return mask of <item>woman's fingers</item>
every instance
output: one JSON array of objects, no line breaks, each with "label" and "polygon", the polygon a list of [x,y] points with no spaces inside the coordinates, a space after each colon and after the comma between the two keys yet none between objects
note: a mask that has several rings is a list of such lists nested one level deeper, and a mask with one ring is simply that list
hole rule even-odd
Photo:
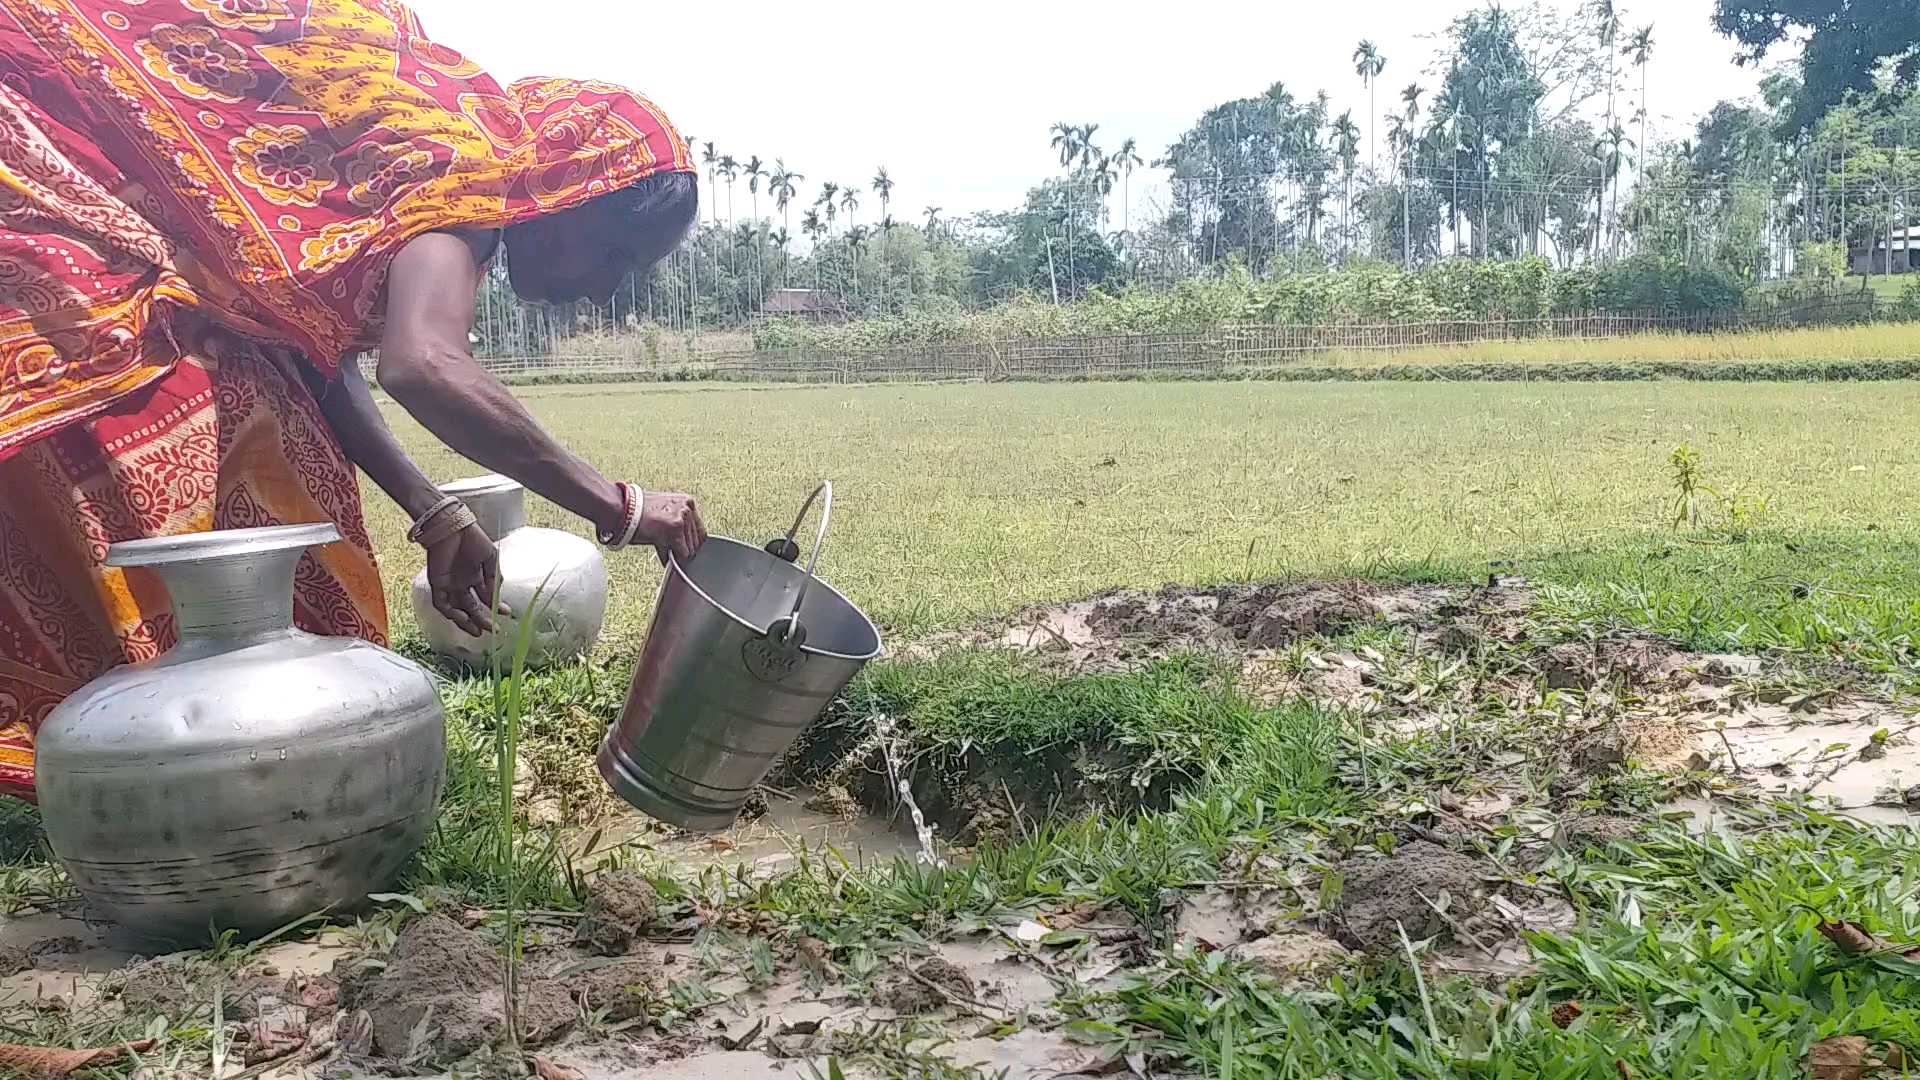
[{"label": "woman's fingers", "polygon": [[458,606],[462,609],[470,626],[477,628],[469,631],[474,637],[493,629],[493,621],[488,606],[475,589],[461,590],[457,600]]},{"label": "woman's fingers", "polygon": [[434,587],[433,592],[433,600],[435,609],[458,629],[469,636],[479,636],[480,631],[473,623],[469,613],[450,590],[442,587]]}]

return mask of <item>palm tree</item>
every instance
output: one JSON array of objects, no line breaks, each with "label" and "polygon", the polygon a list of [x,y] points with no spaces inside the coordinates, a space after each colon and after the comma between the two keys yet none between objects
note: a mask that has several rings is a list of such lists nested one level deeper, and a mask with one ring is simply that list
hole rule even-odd
[{"label": "palm tree", "polygon": [[[1608,131],[1605,138],[1606,155],[1603,162],[1603,182],[1611,180],[1611,192],[1608,216],[1610,227],[1617,218],[1619,177],[1625,162],[1625,149],[1638,150],[1637,145],[1627,136],[1623,127],[1617,121]],[[1617,247],[1618,239],[1617,231],[1610,234],[1613,245]],[[1610,249],[1610,253],[1617,255],[1617,250]]]},{"label": "palm tree", "polygon": [[848,215],[850,232],[855,226],[855,215],[860,204],[860,193],[858,185],[848,184],[841,189],[840,200],[841,207]]},{"label": "palm tree", "polygon": [[1107,201],[1115,184],[1116,175],[1111,158],[1103,154],[1094,162],[1092,176],[1095,192],[1100,202],[1100,214],[1103,225],[1108,218]]},{"label": "palm tree", "polygon": [[[1093,169],[1096,165],[1100,165],[1092,178],[1097,197],[1101,199],[1104,209],[1104,193],[1100,189],[1103,182],[1099,172],[1104,170],[1104,156],[1094,139],[1101,124],[1090,123],[1081,126],[1079,139],[1080,145],[1078,165],[1081,170]],[[1073,263],[1070,250],[1070,270]],[[1110,190],[1110,181],[1106,187]]]},{"label": "palm tree", "polygon": [[717,184],[715,180],[715,167],[720,159],[716,152],[715,144],[711,140],[704,143],[702,155],[702,160],[707,169],[709,191],[714,209],[714,221],[718,221],[717,211],[718,209]]},{"label": "palm tree", "polygon": [[1648,66],[1655,43],[1653,35],[1654,25],[1648,24],[1634,33],[1626,47],[1626,54],[1639,69],[1641,80],[1641,97],[1638,115],[1640,130],[1639,144],[1643,151],[1638,168],[1638,179],[1644,181],[1647,140],[1647,124],[1649,112],[1648,91]]},{"label": "palm tree", "polygon": [[885,166],[880,166],[877,171],[871,183],[871,189],[880,199],[883,217],[887,214],[892,193],[897,183],[889,175]]},{"label": "palm tree", "polygon": [[720,157],[716,166],[716,172],[728,185],[728,210],[726,232],[729,242],[728,270],[738,276],[738,252],[737,245],[733,243],[733,195],[739,164],[733,156],[729,154]]},{"label": "palm tree", "polygon": [[[790,207],[797,191],[797,185],[805,179],[804,175],[788,169],[781,158],[776,160],[768,181],[768,191],[774,197],[777,210],[783,214],[782,236],[791,236]],[[786,269],[783,261],[782,284],[786,279]],[[783,240],[782,247],[784,257],[786,244]]]},{"label": "palm tree", "polygon": [[1420,103],[1425,91],[1418,83],[1412,83],[1403,89],[1401,99],[1406,106],[1405,113],[1406,128],[1404,136],[1406,160],[1406,177],[1403,192],[1403,233],[1405,252],[1405,265],[1408,270],[1412,270],[1412,226],[1410,202],[1414,176],[1414,166],[1413,153],[1420,112]]},{"label": "palm tree", "polygon": [[1358,155],[1359,130],[1352,117],[1351,110],[1347,110],[1338,117],[1331,128],[1335,152],[1342,165],[1344,190],[1342,222],[1343,236],[1343,255],[1351,240],[1352,183]]},{"label": "palm tree", "polygon": [[1053,125],[1050,145],[1058,151],[1061,167],[1068,172],[1065,185],[1069,276],[1070,290],[1075,272],[1074,213],[1075,207],[1072,168],[1077,161],[1083,164],[1090,159],[1091,137],[1099,125],[1094,123],[1083,126],[1061,122]]},{"label": "palm tree", "polygon": [[719,160],[717,169],[719,176],[725,180],[729,186],[727,205],[728,205],[728,227],[730,231],[733,224],[733,206],[732,202],[734,187],[738,174],[739,164],[732,155],[724,155]]},{"label": "palm tree", "polygon": [[883,165],[878,167],[875,175],[871,182],[871,190],[875,192],[880,200],[882,213],[881,228],[883,252],[890,251],[889,247],[892,225],[889,206],[892,193],[897,183],[889,176],[887,168]]},{"label": "palm tree", "polygon": [[[1356,72],[1363,80],[1363,84],[1369,93],[1369,107],[1370,117],[1377,117],[1377,102],[1375,96],[1376,84],[1386,65],[1386,59],[1371,40],[1361,40],[1352,56]],[[1370,123],[1369,140],[1370,169],[1377,171],[1377,119],[1371,119]]]},{"label": "palm tree", "polygon": [[[858,272],[859,258],[865,253],[869,233],[865,226],[850,225],[847,235],[847,241],[850,259],[852,289],[857,303],[860,290]],[[853,196],[857,207],[857,195],[850,187],[843,195],[843,201],[849,196]]]},{"label": "palm tree", "polygon": [[[1619,24],[1618,14],[1614,0],[1591,0],[1590,10],[1597,20],[1596,32],[1601,46],[1607,54],[1607,71],[1605,131],[1610,133],[1616,125],[1616,72],[1617,50],[1616,46]],[[1605,241],[1607,223],[1603,220],[1601,224],[1601,240]],[[1603,171],[1602,179],[1603,211],[1605,190],[1607,179]]]},{"label": "palm tree", "polygon": [[1079,134],[1079,164],[1083,167],[1089,166],[1100,156],[1101,151],[1093,139],[1100,125],[1096,123],[1090,123],[1081,127]]},{"label": "palm tree", "polygon": [[816,292],[820,286],[821,244],[827,229],[817,208],[810,208],[803,214],[802,231],[808,236],[811,246],[812,256],[816,271]]},{"label": "palm tree", "polygon": [[756,222],[759,220],[758,205],[759,184],[768,174],[761,159],[755,154],[742,168],[743,175],[747,178],[749,190],[753,205],[753,215]]},{"label": "palm tree", "polygon": [[826,222],[827,232],[831,232],[838,210],[836,203],[836,198],[840,190],[839,185],[832,182],[823,182],[820,194],[816,201],[816,206],[824,207]]},{"label": "palm tree", "polygon": [[751,250],[754,256],[756,285],[759,279],[762,259],[762,245],[760,239],[762,233],[760,216],[758,212],[758,198],[761,181],[767,176],[763,161],[755,154],[741,169],[746,177],[753,206],[753,226],[751,242]]},{"label": "palm tree", "polygon": [[928,206],[924,211],[926,221],[925,232],[930,242],[937,240],[939,233],[939,215],[943,208],[935,206]]},{"label": "palm tree", "polygon": [[1136,138],[1127,137],[1113,156],[1113,163],[1120,171],[1122,179],[1123,197],[1123,232],[1130,230],[1130,175],[1135,168],[1142,166],[1145,162],[1138,156]]},{"label": "palm tree", "polygon": [[1079,134],[1080,128],[1060,121],[1052,126],[1050,145],[1058,152],[1060,163],[1063,169],[1070,165],[1080,153]]}]

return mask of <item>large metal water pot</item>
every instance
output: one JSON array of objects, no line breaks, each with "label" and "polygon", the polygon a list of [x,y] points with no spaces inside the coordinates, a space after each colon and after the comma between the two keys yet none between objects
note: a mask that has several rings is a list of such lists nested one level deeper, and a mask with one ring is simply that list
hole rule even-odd
[{"label": "large metal water pot", "polygon": [[512,614],[498,617],[495,631],[478,637],[470,636],[447,620],[433,605],[431,590],[424,570],[412,582],[411,599],[416,622],[434,653],[469,667],[484,668],[495,652],[510,653],[518,639],[518,619],[531,612],[537,620],[527,659],[529,667],[544,667],[574,659],[590,651],[602,630],[608,594],[608,576],[603,557],[593,542],[569,532],[526,525],[525,488],[508,477],[492,475],[453,481],[442,486],[443,493],[460,497],[476,517],[479,525],[496,544],[499,561],[499,599]]},{"label": "large metal water pot", "polygon": [[154,659],[113,669],[75,692],[49,715],[36,738],[36,787],[48,839],[73,883],[101,915],[141,935],[173,942],[204,943],[214,931],[265,932],[322,909],[348,907],[391,882],[427,836],[446,769],[444,716],[433,680],[422,667],[359,639],[314,636],[292,626],[295,570],[306,548],[340,539],[332,523],[220,531],[119,543],[108,548],[107,565],[157,570],[170,595],[178,634],[177,646]]},{"label": "large metal water pot", "polygon": [[[598,756],[599,771],[618,796],[662,821],[697,831],[728,827],[756,785],[830,701],[883,646],[875,626],[855,605],[813,575],[832,513],[832,486],[825,482],[808,498],[788,533],[761,548],[714,536],[685,565],[671,560],[622,716],[609,730]],[[819,528],[806,571],[798,568],[795,537],[811,506],[823,496]]]}]

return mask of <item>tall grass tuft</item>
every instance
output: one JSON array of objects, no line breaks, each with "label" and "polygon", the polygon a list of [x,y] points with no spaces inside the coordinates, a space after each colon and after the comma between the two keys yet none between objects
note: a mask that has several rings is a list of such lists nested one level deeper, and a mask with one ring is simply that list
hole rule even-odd
[{"label": "tall grass tuft", "polygon": [[519,737],[526,710],[526,667],[535,631],[547,606],[541,599],[547,585],[543,581],[518,623],[512,652],[505,672],[497,649],[492,655],[491,687],[493,710],[497,799],[495,823],[497,831],[496,872],[505,889],[504,999],[509,1043],[517,1052],[521,1041],[519,1009],[519,971],[521,958],[520,909],[520,879],[516,856],[516,838],[513,791],[517,777]]}]

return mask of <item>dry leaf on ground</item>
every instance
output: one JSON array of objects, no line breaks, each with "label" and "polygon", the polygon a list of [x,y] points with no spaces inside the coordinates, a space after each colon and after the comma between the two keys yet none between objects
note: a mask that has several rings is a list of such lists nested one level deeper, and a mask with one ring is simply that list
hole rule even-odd
[{"label": "dry leaf on ground", "polygon": [[1816,1042],[1809,1050],[1806,1059],[1806,1066],[1813,1080],[1860,1080],[1865,1074],[1867,1063],[1868,1040],[1859,1036],[1836,1036]]},{"label": "dry leaf on ground", "polygon": [[114,1061],[130,1050],[139,1051],[151,1048],[153,1040],[140,1041],[111,1047],[88,1049],[72,1049],[0,1043],[0,1075],[17,1076],[30,1080],[55,1080],[69,1076],[78,1071]]},{"label": "dry leaf on ground", "polygon": [[532,1058],[533,1069],[537,1080],[585,1080],[584,1073],[570,1067],[558,1064],[535,1054]]},{"label": "dry leaf on ground", "polygon": [[1859,955],[1880,950],[1880,944],[1870,933],[1856,923],[1821,921],[1816,929],[1846,955]]}]

